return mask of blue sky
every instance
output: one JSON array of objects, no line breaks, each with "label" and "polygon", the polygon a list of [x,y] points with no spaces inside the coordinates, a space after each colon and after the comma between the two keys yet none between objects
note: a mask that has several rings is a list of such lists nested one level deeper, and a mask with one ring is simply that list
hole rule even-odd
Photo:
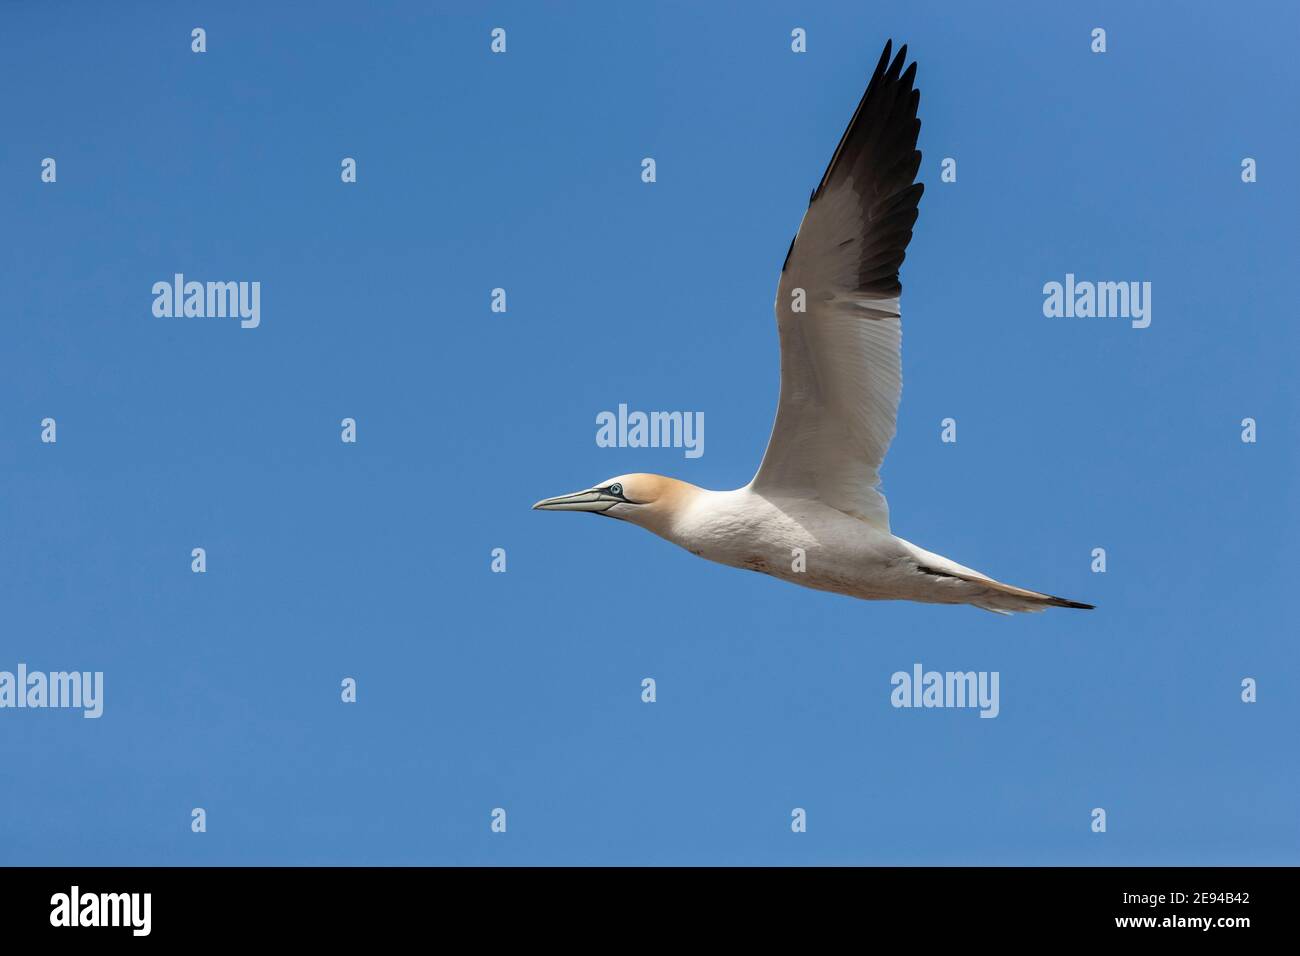
[{"label": "blue sky", "polygon": [[[1296,467],[1295,317],[1297,13],[1281,4],[1008,4],[908,3],[478,5],[460,14],[441,4],[7,4],[0,16],[0,86],[7,132],[0,173],[4,321],[0,327],[0,669],[104,671],[104,717],[63,710],[0,710],[0,862],[18,864],[1296,864]],[[924,199],[904,270],[904,389],[897,437],[883,471],[896,534],[1002,579],[1097,604],[1098,610],[1002,618],[973,609],[857,601],[706,563],[628,525],[528,510],[533,501],[628,471],[662,472],[714,489],[746,484],[758,464],[776,406],[778,358],[772,303],[782,256],[886,38],[907,42],[920,67]],[[151,285],[174,275],[261,282],[261,324],[153,317]],[[890,707],[891,673],[925,668],[1000,672],[1001,715]],[[1152,323],[1044,317],[1042,286],[1065,277],[1152,282]],[[619,406],[705,412],[706,450],[597,448],[596,414]],[[508,313],[489,311],[491,288],[507,289]],[[191,548],[207,549],[208,572],[190,573]],[[943,157],[958,160],[957,183],[938,181]],[[357,444],[340,442],[341,418],[357,419]],[[958,443],[939,442],[944,417],[958,420]],[[1240,702],[1242,678],[1258,680],[1258,703]],[[505,56],[487,49],[496,26],[508,30]],[[340,182],[341,158],[357,159],[358,182]],[[1241,182],[1242,157],[1258,160],[1258,183]],[[1090,832],[1091,808],[1107,809],[1107,833]],[[40,442],[42,418],[57,419],[57,444]],[[808,53],[790,52],[793,28],[808,30]],[[57,183],[40,182],[42,158],[57,159]],[[358,680],[358,703],[339,701],[346,676]],[[207,53],[190,52],[193,27],[207,29]],[[1240,441],[1242,418],[1257,419],[1258,442]],[[488,829],[494,807],[508,811],[506,834]],[[641,703],[642,678],[657,680],[658,702]],[[190,832],[193,807],[207,810],[207,833]],[[793,807],[807,810],[808,832],[791,833]],[[640,182],[644,156],[656,158],[657,183]],[[1089,52],[1096,26],[1107,29],[1107,53]],[[1107,549],[1107,573],[1089,571],[1095,547]],[[508,572],[490,573],[496,547],[507,549]]]}]

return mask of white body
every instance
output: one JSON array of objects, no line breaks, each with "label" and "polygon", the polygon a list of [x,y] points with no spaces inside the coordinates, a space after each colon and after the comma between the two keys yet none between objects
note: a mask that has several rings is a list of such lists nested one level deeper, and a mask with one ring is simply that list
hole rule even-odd
[{"label": "white body", "polygon": [[918,566],[987,580],[983,575],[810,498],[766,497],[747,486],[731,491],[698,490],[668,526],[650,529],[698,556],[726,565],[760,572],[802,586],[872,600],[896,599],[947,604],[971,603],[995,611],[1035,610],[1042,605],[967,580],[919,571]]}]

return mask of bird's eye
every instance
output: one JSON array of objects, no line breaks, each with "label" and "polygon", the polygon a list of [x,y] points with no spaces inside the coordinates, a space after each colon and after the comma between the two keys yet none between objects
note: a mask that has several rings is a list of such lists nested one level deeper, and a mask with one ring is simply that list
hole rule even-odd
[{"label": "bird's eye", "polygon": [[610,493],[616,496],[622,496],[623,492],[622,484],[618,483],[614,483],[609,488]]}]

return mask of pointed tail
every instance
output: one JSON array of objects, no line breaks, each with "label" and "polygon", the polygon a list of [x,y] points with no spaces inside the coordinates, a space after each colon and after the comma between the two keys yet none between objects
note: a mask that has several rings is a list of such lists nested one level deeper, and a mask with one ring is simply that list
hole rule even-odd
[{"label": "pointed tail", "polygon": [[1038,612],[1050,607],[1057,607],[1092,610],[1094,605],[1075,601],[1002,583],[976,574],[962,573],[949,570],[921,565],[920,570],[927,573],[958,579],[974,586],[966,603],[997,613]]}]

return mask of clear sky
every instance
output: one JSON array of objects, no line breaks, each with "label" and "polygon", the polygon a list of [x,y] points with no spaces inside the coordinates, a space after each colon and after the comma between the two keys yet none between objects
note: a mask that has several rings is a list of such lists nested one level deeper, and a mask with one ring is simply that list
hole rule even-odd
[{"label": "clear sky", "polygon": [[[0,709],[0,862],[32,864],[1100,864],[1297,863],[1296,416],[1297,11],[1284,3],[478,4],[462,15],[441,4],[26,4],[0,10],[0,236],[0,598],[0,669],[103,671],[105,712]],[[904,387],[898,434],[883,471],[896,534],[1004,580],[1099,605],[1005,619],[973,608],[861,602],[706,563],[626,524],[529,510],[532,502],[629,471],[662,472],[714,489],[745,485],[759,463],[777,401],[778,353],[771,302],[790,237],[888,37],[919,61],[923,203],[904,269]],[[891,707],[891,674],[914,666],[1000,673],[1000,713]],[[704,412],[706,453],[596,446],[596,414],[618,408]],[[154,316],[152,285],[180,273],[197,280],[261,282],[260,322]],[[1151,320],[1044,317],[1044,283],[1078,280],[1151,282]],[[507,53],[489,52],[491,28],[507,30]],[[207,29],[207,53],[191,52],[192,28]],[[357,443],[340,441],[342,418],[357,420]],[[942,419],[957,420],[957,443],[940,442]],[[341,182],[342,158],[357,160],[357,183]],[[939,181],[944,157],[957,160],[957,182]],[[1093,27],[1107,30],[1107,52],[1091,53]],[[1256,159],[1258,182],[1242,183],[1242,158]],[[507,289],[507,313],[489,309],[495,287]],[[357,680],[357,703],[341,702],[343,678]],[[492,549],[506,549],[507,573],[491,572]],[[192,809],[207,811],[207,833],[191,832]],[[791,832],[792,809],[807,811],[807,833]],[[40,441],[44,418],[57,420],[57,443]],[[1245,677],[1258,681],[1258,702],[1240,700]]]}]

